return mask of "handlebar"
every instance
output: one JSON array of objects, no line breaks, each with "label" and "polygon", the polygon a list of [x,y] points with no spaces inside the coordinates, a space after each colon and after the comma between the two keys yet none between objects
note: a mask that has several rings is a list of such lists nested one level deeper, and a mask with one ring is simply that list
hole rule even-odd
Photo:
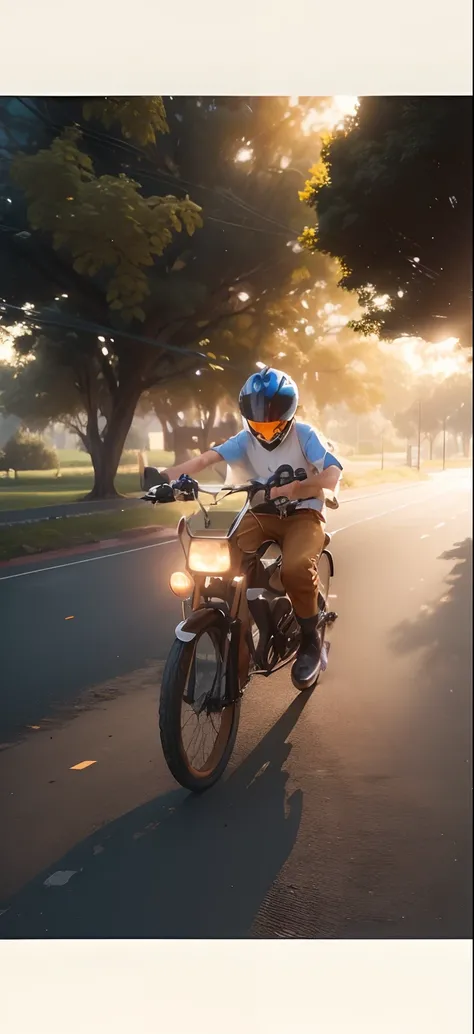
[{"label": "handlebar", "polygon": [[[155,483],[150,487],[142,499],[153,504],[171,502],[176,500],[187,501],[197,500],[198,492],[216,496],[224,492],[224,498],[229,495],[247,492],[251,497],[260,492],[264,493],[265,503],[272,503],[281,514],[285,515],[287,507],[290,501],[284,494],[284,486],[296,481],[303,481],[307,479],[307,472],[302,468],[293,469],[289,464],[282,464],[270,477],[266,483],[252,480],[240,485],[228,486],[222,486],[217,492],[209,489],[206,485],[201,485],[189,475],[181,475],[178,480],[170,483],[166,475],[161,474],[156,468],[145,468],[144,475],[145,487],[147,481],[152,477]],[[325,501],[330,508],[338,508],[337,498],[333,495]],[[282,495],[271,500],[270,496],[271,490],[277,487],[282,489]],[[297,502],[293,499],[291,503]]]}]

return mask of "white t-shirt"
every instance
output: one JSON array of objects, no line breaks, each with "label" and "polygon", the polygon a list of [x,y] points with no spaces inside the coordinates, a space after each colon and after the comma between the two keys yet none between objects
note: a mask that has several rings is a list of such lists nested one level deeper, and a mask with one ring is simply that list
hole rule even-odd
[{"label": "white t-shirt", "polygon": [[[252,478],[265,483],[282,464],[289,464],[293,469],[302,468],[310,475],[315,472],[320,473],[329,466],[336,466],[342,471],[342,466],[338,459],[328,451],[327,447],[310,425],[295,422],[282,443],[272,450],[268,450],[247,430],[243,430],[214,449],[228,465],[226,483],[240,483]],[[307,499],[298,503],[297,508],[309,508],[324,512],[324,499]]]}]

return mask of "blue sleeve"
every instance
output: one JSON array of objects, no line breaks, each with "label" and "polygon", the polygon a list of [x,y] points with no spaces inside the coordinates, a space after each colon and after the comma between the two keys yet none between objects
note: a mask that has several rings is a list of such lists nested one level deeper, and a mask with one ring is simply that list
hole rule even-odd
[{"label": "blue sleeve", "polygon": [[335,466],[343,470],[342,464],[327,448],[325,444],[321,441],[316,433],[309,425],[299,424],[297,427],[298,436],[301,448],[306,459],[310,463],[316,468],[319,473],[331,466]]},{"label": "blue sleeve", "polygon": [[220,445],[214,447],[214,451],[218,453],[224,461],[231,465],[241,462],[246,457],[247,451],[246,443],[247,441],[247,432],[243,430],[236,435],[230,438],[225,442]]}]

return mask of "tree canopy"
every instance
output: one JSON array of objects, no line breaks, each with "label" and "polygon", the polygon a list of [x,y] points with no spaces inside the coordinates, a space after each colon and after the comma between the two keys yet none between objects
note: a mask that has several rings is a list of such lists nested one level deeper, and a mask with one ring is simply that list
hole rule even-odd
[{"label": "tree canopy", "polygon": [[453,336],[470,348],[472,339],[472,99],[468,97],[381,97],[361,99],[356,115],[324,142],[320,159],[300,196],[316,212],[316,224],[303,229],[302,241],[309,251],[331,255],[340,261],[340,286],[357,292],[365,313],[356,323],[356,329],[391,339],[405,334],[436,342]]},{"label": "tree canopy", "polygon": [[[34,310],[16,315],[29,323],[31,335],[16,347],[41,354],[41,369],[51,368],[51,355],[61,368],[67,367],[87,420],[82,432],[94,464],[96,479],[94,494],[113,494],[113,477],[137,402],[144,391],[193,371],[200,362],[222,374],[225,364],[238,364],[241,341],[264,331],[269,301],[281,292],[299,261],[295,247],[299,223],[298,183],[308,166],[310,143],[296,139],[291,149],[291,169],[286,165],[293,132],[286,98],[168,98],[165,107],[160,98],[58,99],[4,103],[2,148],[10,159],[9,207],[2,226],[2,293],[8,306],[34,304]],[[235,323],[233,336],[219,355],[213,338]],[[248,315],[251,324],[238,324],[239,315]],[[318,256],[312,263],[316,271],[324,264]]]},{"label": "tree canopy", "polygon": [[16,477],[19,471],[34,470],[47,470],[58,469],[58,459],[55,449],[49,446],[39,437],[24,430],[19,429],[6,443],[0,453],[0,468],[7,471],[13,470]]},{"label": "tree canopy", "polygon": [[[3,376],[3,408],[38,421],[67,418],[92,456],[96,474],[95,494],[112,494],[115,469],[139,398],[150,391],[169,411],[176,393],[185,390],[210,421],[218,395],[234,394],[259,356],[280,352],[282,330],[305,343],[287,351],[296,372],[310,353],[317,364],[324,320],[314,314],[315,340],[309,339],[295,323],[296,309],[308,296],[315,310],[325,308],[324,286],[331,264],[322,255],[304,256],[297,240],[302,213],[297,189],[303,183],[319,137],[299,131],[304,110],[292,111],[287,98],[182,98],[30,99],[4,104],[3,151],[9,161],[11,203],[3,221],[1,274],[6,303],[20,307],[15,318],[27,322],[29,333],[15,342],[23,363]],[[342,369],[352,368],[340,390],[350,392],[357,379],[353,339],[343,357],[338,338],[330,338],[320,357],[330,390]],[[326,99],[308,99],[321,106]]]}]

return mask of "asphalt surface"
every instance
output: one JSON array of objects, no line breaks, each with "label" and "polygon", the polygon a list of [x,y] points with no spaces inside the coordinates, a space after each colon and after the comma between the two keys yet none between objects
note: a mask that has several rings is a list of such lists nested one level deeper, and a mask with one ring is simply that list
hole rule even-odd
[{"label": "asphalt surface", "polygon": [[[208,794],[197,800],[175,786],[159,749],[156,709],[159,675],[179,612],[165,584],[180,555],[176,543],[136,547],[0,570],[0,610],[2,618],[0,797],[0,936],[4,938],[136,937],[379,938],[472,937],[471,868],[472,533],[470,471],[452,471],[424,483],[349,500],[330,516],[336,572],[331,590],[340,618],[333,631],[329,668],[311,696],[295,695],[286,671],[253,682],[246,693],[235,753],[224,780]],[[83,761],[95,762],[82,770],[71,769]]]}]

